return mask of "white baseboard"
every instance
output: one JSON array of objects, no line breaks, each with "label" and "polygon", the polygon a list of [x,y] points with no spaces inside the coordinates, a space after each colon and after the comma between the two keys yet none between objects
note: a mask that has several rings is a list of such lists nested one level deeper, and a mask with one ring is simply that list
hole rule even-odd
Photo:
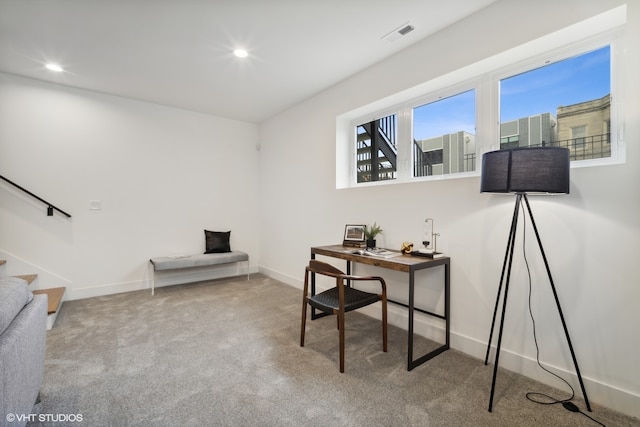
[{"label": "white baseboard", "polygon": [[[153,278],[155,281],[155,288],[174,285],[238,276],[247,276],[246,263],[237,263],[238,265],[233,264],[208,267],[200,267],[162,272],[156,272]],[[141,290],[148,290],[151,297],[151,279],[152,270],[147,272],[145,277],[139,280],[125,282],[105,284],[80,288],[68,289],[68,296],[64,300],[73,300]],[[257,273],[257,268],[251,267],[250,272]]]},{"label": "white baseboard", "polygon": [[[596,379],[591,378],[582,374],[588,396],[592,406],[600,405],[640,419],[640,396],[634,393]],[[228,277],[246,275],[246,269],[238,266],[219,266],[215,268],[191,271],[176,271],[160,275],[156,274],[156,287]],[[502,348],[500,359],[500,367],[523,375],[549,385],[563,389],[558,380],[541,370],[533,358]],[[65,300],[72,300],[147,289],[151,298],[150,280],[146,277],[141,280],[101,285],[91,287],[66,289]],[[483,364],[486,351],[486,342],[460,334],[452,329],[450,339],[451,348],[476,358],[479,364]],[[438,342],[444,342],[444,327],[440,319],[431,319],[426,316],[417,315],[414,322],[415,333]],[[295,288],[302,290],[302,280],[270,269],[253,267],[251,273],[259,272]],[[388,310],[388,320],[391,325],[407,330],[407,310],[403,307],[390,304]],[[560,375],[572,384],[578,397],[582,397],[577,377],[573,371],[544,364],[545,366]],[[372,306],[360,310],[365,314],[375,318],[380,318],[379,308]],[[496,349],[492,349],[489,365],[485,369],[493,369],[492,360]],[[487,386],[487,405],[491,385],[490,382]]]},{"label": "white baseboard", "polygon": [[[66,301],[89,298],[120,293],[140,290],[148,288],[146,279],[128,282],[114,283],[78,288],[67,289],[65,300]],[[149,295],[151,292],[149,287],[149,289]]]},{"label": "white baseboard", "polygon": [[303,286],[303,282],[300,278],[287,275],[277,272],[277,271],[262,267],[259,267],[259,272],[271,278],[287,284],[298,289],[302,290]]},{"label": "white baseboard", "polygon": [[[587,376],[582,371],[582,377],[586,392],[592,407],[600,405],[640,419],[640,396],[629,391],[621,389],[615,386]],[[499,367],[524,375],[543,383],[560,389],[569,392],[567,386],[558,379],[543,371],[538,365],[536,359],[502,348],[500,354]],[[480,363],[484,363],[487,347],[485,342],[461,335],[451,331],[451,347],[464,353],[478,358]],[[576,397],[583,398],[577,375],[572,367],[567,369],[547,364],[542,359],[541,364],[546,368],[559,375],[571,384],[575,391]],[[489,357],[489,363],[486,368],[492,370],[496,347],[493,345]],[[491,384],[487,384],[487,390],[490,390]]]},{"label": "white baseboard", "polygon": [[[640,396],[634,393],[581,374],[592,409],[598,405],[609,408],[634,417],[640,418]],[[499,366],[543,383],[563,390],[568,387],[554,377],[543,371],[537,364],[536,360],[524,355],[503,348],[501,350]],[[487,347],[486,342],[470,337],[458,334],[453,328],[450,332],[450,347],[456,350],[478,359],[478,364],[483,365]],[[429,318],[418,314],[414,319],[414,333],[438,342],[444,342],[445,329],[442,320]],[[390,303],[388,309],[388,323],[406,330],[408,329],[408,316],[407,309]],[[583,398],[576,372],[544,364],[544,360],[542,365],[560,375],[574,387],[577,397]],[[295,278],[264,268],[260,268],[261,272],[274,279],[301,290],[303,284],[301,278]],[[364,314],[380,319],[379,307],[370,306],[359,310]],[[495,356],[495,348],[491,349],[489,364],[485,368],[493,371],[492,361]],[[487,406],[489,398],[491,384],[487,383]]]}]

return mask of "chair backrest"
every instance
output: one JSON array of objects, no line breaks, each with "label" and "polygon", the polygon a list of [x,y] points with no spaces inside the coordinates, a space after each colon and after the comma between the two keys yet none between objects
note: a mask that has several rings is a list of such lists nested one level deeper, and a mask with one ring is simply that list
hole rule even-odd
[{"label": "chair backrest", "polygon": [[333,277],[337,277],[344,276],[343,272],[337,268],[327,263],[321,261],[315,260],[310,260],[307,270],[315,273],[327,275]]}]

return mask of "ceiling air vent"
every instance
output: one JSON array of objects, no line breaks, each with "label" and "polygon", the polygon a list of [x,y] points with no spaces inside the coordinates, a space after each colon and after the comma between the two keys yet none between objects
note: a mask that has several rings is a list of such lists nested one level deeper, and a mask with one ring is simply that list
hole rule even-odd
[{"label": "ceiling air vent", "polygon": [[404,36],[414,30],[414,26],[407,22],[393,30],[381,38],[389,42],[393,42],[403,36]]}]

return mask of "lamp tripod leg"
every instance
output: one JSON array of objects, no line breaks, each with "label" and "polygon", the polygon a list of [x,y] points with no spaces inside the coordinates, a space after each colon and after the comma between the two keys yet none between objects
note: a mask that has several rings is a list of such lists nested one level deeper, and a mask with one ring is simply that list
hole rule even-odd
[{"label": "lamp tripod leg", "polygon": [[[499,359],[506,309],[511,270],[513,258],[515,241],[519,209],[521,202],[522,194],[518,193],[517,196],[516,201],[507,250],[505,257],[505,266],[508,258],[508,267],[506,271],[506,278],[499,331],[496,351],[489,404],[488,411],[492,413],[492,408],[499,363]],[[494,312],[491,335],[492,335],[495,324],[495,315],[497,310],[497,306],[499,302],[499,295]],[[487,351],[487,359],[491,343],[491,336],[490,339]],[[503,271],[502,276],[504,277],[505,270],[503,265]],[[500,286],[502,286],[502,277]]]},{"label": "lamp tripod leg", "polygon": [[524,195],[524,199],[535,234],[542,257],[545,265],[549,280],[550,285],[553,293],[557,308],[567,341],[581,389],[588,411],[591,412],[591,407],[589,402],[584,384],[578,365],[576,357],[564,317],[548,263],[531,209],[525,193]]},{"label": "lamp tripod leg", "polygon": [[487,347],[484,364],[487,365],[488,363],[495,324],[497,314],[499,306],[500,298],[502,291],[507,264],[509,259],[509,255],[513,250],[512,242],[514,238],[519,210],[520,202],[519,195],[518,197],[513,214],[509,237],[504,259],[496,300]]}]

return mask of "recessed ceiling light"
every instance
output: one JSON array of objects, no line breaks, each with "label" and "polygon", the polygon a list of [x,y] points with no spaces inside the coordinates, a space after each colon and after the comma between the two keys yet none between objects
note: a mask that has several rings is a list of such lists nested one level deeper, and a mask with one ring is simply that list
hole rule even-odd
[{"label": "recessed ceiling light", "polygon": [[234,53],[235,56],[242,58],[244,58],[248,56],[248,52],[246,50],[242,49],[235,49],[233,53]]},{"label": "recessed ceiling light", "polygon": [[46,68],[52,71],[59,72],[65,71],[63,69],[63,68],[56,64],[48,63],[50,64],[46,64]]}]

